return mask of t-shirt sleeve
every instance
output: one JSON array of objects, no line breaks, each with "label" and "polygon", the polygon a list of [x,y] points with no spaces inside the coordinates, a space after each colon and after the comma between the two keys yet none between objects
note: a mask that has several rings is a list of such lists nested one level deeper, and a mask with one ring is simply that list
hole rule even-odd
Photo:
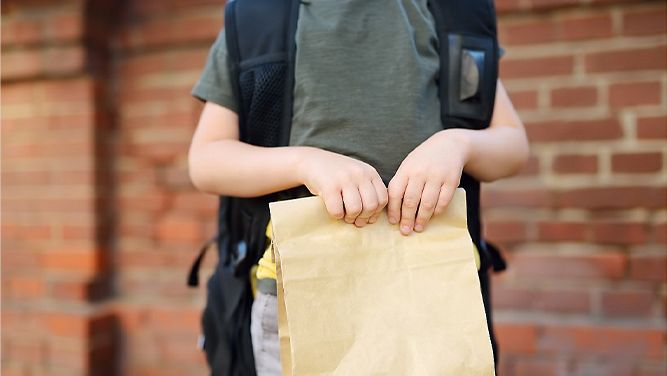
[{"label": "t-shirt sleeve", "polygon": [[228,56],[224,29],[222,30],[211,48],[209,52],[205,67],[199,79],[190,93],[196,98],[202,101],[208,101],[212,102],[236,112],[238,107],[236,98],[233,93],[231,80],[228,63]]}]

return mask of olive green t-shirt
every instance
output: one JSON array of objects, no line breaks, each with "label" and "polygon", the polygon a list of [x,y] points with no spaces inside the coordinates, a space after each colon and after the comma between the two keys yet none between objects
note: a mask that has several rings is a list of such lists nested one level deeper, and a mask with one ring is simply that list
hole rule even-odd
[{"label": "olive green t-shirt", "polygon": [[[388,183],[407,154],[430,136],[442,129],[437,84],[439,69],[438,44],[434,20],[424,0],[303,0],[301,5],[296,35],[296,54],[294,100],[290,145],[304,145],[317,147],[353,157],[366,162],[375,167],[384,181]],[[220,33],[211,50],[203,73],[193,90],[193,95],[236,111],[238,105],[233,95],[227,64],[227,55],[224,32]]]}]

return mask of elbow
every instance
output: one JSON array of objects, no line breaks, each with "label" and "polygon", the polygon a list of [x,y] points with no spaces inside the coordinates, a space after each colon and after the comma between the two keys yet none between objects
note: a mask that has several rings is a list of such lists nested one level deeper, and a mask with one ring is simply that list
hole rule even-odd
[{"label": "elbow", "polygon": [[210,174],[207,174],[205,170],[202,158],[197,151],[191,149],[188,155],[188,172],[190,180],[193,186],[199,191],[206,193],[214,193],[213,190]]},{"label": "elbow", "polygon": [[479,174],[480,175],[475,177],[481,182],[487,183],[514,176],[520,173],[526,165],[529,159],[530,153],[529,143],[525,132],[522,128],[517,134],[515,139],[516,141],[507,150],[511,152],[509,154],[505,154],[505,158],[500,158],[503,160],[502,167],[496,165],[492,168],[485,169],[485,173]]},{"label": "elbow", "polygon": [[528,140],[525,132],[521,132],[520,140],[517,144],[514,150],[514,157],[509,165],[509,170],[506,177],[514,176],[518,174],[523,170],[527,163],[529,159],[530,155],[530,149]]},{"label": "elbow", "polygon": [[525,129],[522,124],[519,140],[520,138],[520,144],[517,148],[517,164],[516,169],[512,175],[515,175],[522,171],[527,164],[529,160],[530,154],[530,147],[528,138]]}]

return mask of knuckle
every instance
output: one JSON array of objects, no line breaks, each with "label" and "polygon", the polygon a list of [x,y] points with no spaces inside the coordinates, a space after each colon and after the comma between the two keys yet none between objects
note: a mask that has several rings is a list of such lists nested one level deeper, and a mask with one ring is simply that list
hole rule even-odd
[{"label": "knuckle", "polygon": [[350,171],[352,177],[355,178],[361,178],[365,176],[366,170],[362,165],[355,165]]},{"label": "knuckle", "polygon": [[416,208],[419,203],[419,200],[412,197],[405,197],[403,200],[403,206],[407,208]]},{"label": "knuckle", "polygon": [[338,209],[334,209],[329,211],[329,214],[333,217],[337,219],[343,218],[344,214],[343,210]]},{"label": "knuckle", "polygon": [[430,213],[429,213],[421,211],[417,214],[416,221],[417,223],[424,224],[429,220],[431,216]]},{"label": "knuckle", "polygon": [[422,201],[420,204],[420,208],[427,211],[433,211],[435,208],[435,203],[431,201]]},{"label": "knuckle", "polygon": [[362,210],[361,205],[357,204],[352,204],[347,206],[347,211],[348,215],[356,217],[357,216],[361,213]]},{"label": "knuckle", "polygon": [[390,188],[388,192],[388,197],[393,200],[399,200],[402,198],[402,194],[401,193],[398,189],[394,188]]},{"label": "knuckle", "polygon": [[389,183],[387,187],[389,192],[396,191],[399,189],[397,179],[392,179]]},{"label": "knuckle", "polygon": [[371,213],[377,210],[378,209],[378,205],[377,201],[373,201],[375,202],[371,202],[365,205],[364,206],[364,211],[370,213]]},{"label": "knuckle", "polygon": [[429,174],[428,173],[424,168],[418,168],[414,170],[413,170],[412,174],[411,174],[413,178],[415,178],[419,180],[426,180]]}]

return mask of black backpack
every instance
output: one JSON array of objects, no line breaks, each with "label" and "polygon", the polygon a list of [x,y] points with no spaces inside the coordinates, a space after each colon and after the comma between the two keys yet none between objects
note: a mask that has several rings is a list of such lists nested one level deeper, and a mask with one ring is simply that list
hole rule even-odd
[{"label": "black backpack", "polygon": [[[239,105],[240,140],[251,144],[268,147],[288,145],[291,126],[294,78],[295,36],[300,0],[231,0],[225,7],[225,31],[234,93]],[[220,197],[217,236],[204,246],[192,266],[188,279],[188,286],[197,286],[199,266],[209,245],[217,243],[219,261],[214,273],[208,280],[207,304],[202,317],[204,340],[203,345],[212,374],[218,376],[254,376],[255,372],[250,332],[250,314],[253,298],[249,277],[251,267],[256,264],[268,245],[265,230],[269,220],[268,202],[310,195],[305,186],[257,198]],[[428,4],[435,19],[440,43],[440,90],[442,123],[448,128],[482,129],[488,127],[493,111],[498,70],[499,47],[497,42],[496,19],[493,0],[430,0]],[[479,275],[495,357],[497,353],[492,327],[487,269],[492,266],[495,271],[505,270],[505,264],[496,248],[482,240],[479,210],[479,181],[464,173],[460,184],[466,191],[469,233],[480,253],[482,265]]]}]

